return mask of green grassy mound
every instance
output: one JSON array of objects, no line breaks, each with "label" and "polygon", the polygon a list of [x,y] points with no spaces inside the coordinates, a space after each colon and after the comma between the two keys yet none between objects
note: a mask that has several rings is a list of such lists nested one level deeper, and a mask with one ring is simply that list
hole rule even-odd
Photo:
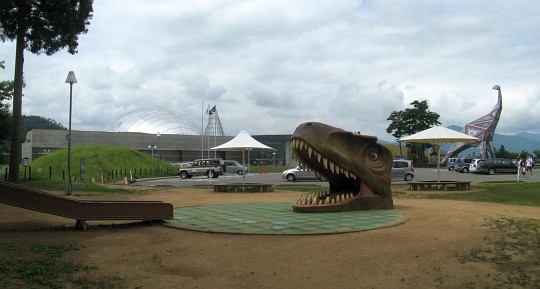
[{"label": "green grassy mound", "polygon": [[[152,157],[139,151],[125,147],[109,146],[76,146],[72,148],[71,158],[72,160],[72,173],[77,179],[81,178],[83,170],[85,180],[100,180],[102,175],[106,178],[117,179],[122,179],[131,174],[133,178],[150,177],[164,175],[177,174],[178,168],[165,162]],[[40,157],[33,161],[30,165],[33,179],[58,179],[67,178],[68,160],[68,156],[67,149],[61,149]],[[84,157],[84,170],[82,169],[81,160]]]}]

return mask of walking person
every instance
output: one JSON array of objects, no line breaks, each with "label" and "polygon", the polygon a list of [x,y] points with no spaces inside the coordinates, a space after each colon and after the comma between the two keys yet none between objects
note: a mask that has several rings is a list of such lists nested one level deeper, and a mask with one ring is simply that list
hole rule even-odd
[{"label": "walking person", "polygon": [[525,172],[526,172],[525,159],[520,156],[518,156],[517,167],[518,165],[518,177],[522,177],[524,178],[526,177]]},{"label": "walking person", "polygon": [[534,176],[532,174],[532,170],[534,162],[531,156],[529,155],[528,154],[526,161],[526,170],[530,173],[530,177]]},{"label": "walking person", "polygon": [[520,177],[522,177],[522,170],[523,160],[520,155],[518,155],[517,160],[517,178],[519,182]]}]

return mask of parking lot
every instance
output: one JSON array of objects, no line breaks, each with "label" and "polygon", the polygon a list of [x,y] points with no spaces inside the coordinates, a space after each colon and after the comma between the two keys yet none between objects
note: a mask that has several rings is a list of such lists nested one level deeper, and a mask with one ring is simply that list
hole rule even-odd
[{"label": "parking lot", "polygon": [[[205,177],[194,177],[190,179],[182,179],[178,177],[161,178],[157,179],[138,180],[134,185],[153,186],[164,186],[187,187],[197,185],[206,185],[249,182],[250,183],[261,183],[277,185],[284,184],[293,184],[282,179],[281,172],[260,173],[250,173],[246,175],[244,180],[242,175],[232,174],[226,174],[214,179],[209,179]],[[469,181],[473,184],[486,183],[517,182],[517,174],[505,174],[487,175],[471,173],[461,173],[453,171],[449,171],[445,168],[441,168],[439,172],[440,176],[440,180],[449,181],[453,180],[458,181]],[[436,168],[415,168],[415,175],[414,180],[418,181],[437,180],[438,173]],[[520,182],[540,182],[540,172],[533,171],[533,177],[520,178]],[[319,181],[297,181],[296,184],[306,184],[323,185],[326,183]],[[407,183],[403,180],[391,180],[394,184]]]}]

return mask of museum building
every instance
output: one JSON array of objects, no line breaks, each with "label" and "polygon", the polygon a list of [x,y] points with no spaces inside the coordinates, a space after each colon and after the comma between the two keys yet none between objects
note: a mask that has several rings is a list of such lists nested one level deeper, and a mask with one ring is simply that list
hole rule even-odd
[{"label": "museum building", "polygon": [[[222,144],[234,138],[233,136],[213,136],[166,134],[153,134],[132,132],[72,131],[71,146],[120,146],[132,148],[151,155],[158,156],[162,159],[172,163],[190,161],[201,158],[215,157],[242,161],[242,151],[215,151],[209,149]],[[26,141],[22,146],[22,158],[27,157],[31,161],[43,155],[59,149],[67,148],[68,144],[67,138],[68,130],[35,129],[27,133]],[[290,141],[291,135],[253,135],[252,137],[262,143],[275,149],[277,151],[254,150],[246,153],[245,160],[249,159],[251,164],[290,164],[292,159],[290,147]]]}]

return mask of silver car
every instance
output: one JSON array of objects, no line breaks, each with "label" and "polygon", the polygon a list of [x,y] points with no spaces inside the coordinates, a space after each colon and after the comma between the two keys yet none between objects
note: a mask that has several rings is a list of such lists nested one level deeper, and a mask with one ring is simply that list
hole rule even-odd
[{"label": "silver car", "polygon": [[298,167],[291,169],[285,170],[282,174],[282,178],[287,180],[288,181],[293,182],[297,180],[318,180],[325,181],[327,180],[323,177],[319,177],[313,172],[308,171],[298,166]]},{"label": "silver car", "polygon": [[482,159],[473,159],[469,166],[469,172],[473,173],[477,173],[478,175],[478,169],[481,165],[482,161],[483,162],[485,161]]},{"label": "silver car", "polygon": [[459,158],[449,158],[447,161],[447,168],[449,171],[453,171],[455,167],[455,164],[458,159]]},{"label": "silver car", "polygon": [[410,160],[393,160],[392,171],[392,179],[402,179],[406,181],[412,181],[414,177],[414,166],[412,161]]},{"label": "silver car", "polygon": [[244,173],[244,172],[248,173],[248,171],[247,167],[244,166],[238,162],[234,160],[225,160],[223,161],[226,169],[226,173],[235,173],[241,175],[245,174]]}]

